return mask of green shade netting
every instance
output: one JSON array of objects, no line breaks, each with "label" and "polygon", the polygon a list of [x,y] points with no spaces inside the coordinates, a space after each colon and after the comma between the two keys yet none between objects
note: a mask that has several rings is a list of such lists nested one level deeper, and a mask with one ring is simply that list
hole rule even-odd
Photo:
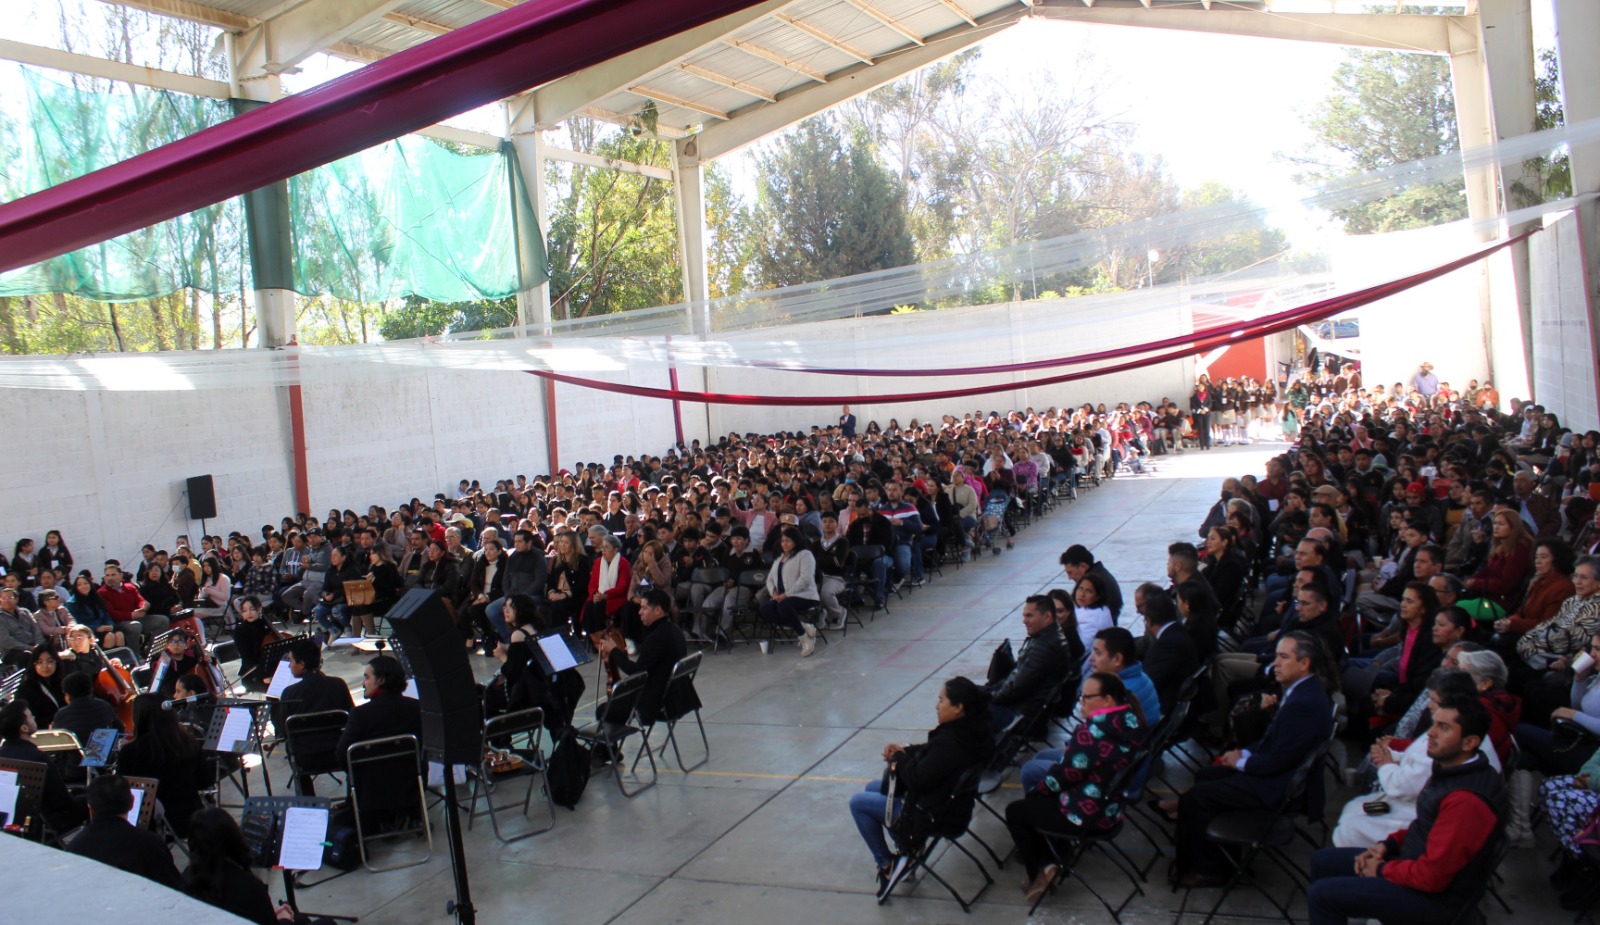
[{"label": "green shade netting", "polygon": [[[377,301],[411,295],[444,302],[506,297],[545,280],[544,250],[510,146],[464,154],[428,139],[406,136],[288,180],[294,291],[307,296],[326,294],[355,301]],[[0,73],[0,199],[10,200],[80,176],[219,123],[233,115],[228,102],[148,90],[86,91],[53,82],[24,67]],[[0,274],[0,297],[62,292],[104,302],[160,297],[186,287],[218,294],[253,288],[244,207],[238,197],[36,265]]]}]

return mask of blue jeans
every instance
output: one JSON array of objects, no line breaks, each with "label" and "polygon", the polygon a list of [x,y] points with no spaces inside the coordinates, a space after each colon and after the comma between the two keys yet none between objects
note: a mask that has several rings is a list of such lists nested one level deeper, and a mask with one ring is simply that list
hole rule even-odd
[{"label": "blue jeans", "polygon": [[1455,918],[1457,910],[1429,894],[1394,884],[1382,878],[1354,876],[1354,861],[1365,849],[1347,848],[1327,848],[1316,851],[1311,858],[1310,875],[1313,882],[1308,892],[1308,911],[1311,925],[1345,925],[1350,918],[1377,918],[1384,922],[1427,923],[1448,923]]},{"label": "blue jeans", "polygon": [[898,577],[921,581],[923,578],[923,567],[920,542],[915,547],[909,543],[897,543],[894,549],[894,561]]},{"label": "blue jeans", "polygon": [[[886,837],[886,822],[888,807],[891,800],[882,793],[881,781],[869,783],[863,791],[852,795],[849,804],[850,811],[861,836],[879,867],[888,866],[893,860]],[[903,801],[893,800],[897,811]]]},{"label": "blue jeans", "polygon": [[504,608],[507,598],[501,597],[489,603],[486,608],[486,616],[502,640],[509,645],[511,631],[504,621]]},{"label": "blue jeans", "polygon": [[890,556],[886,554],[873,561],[871,565],[871,574],[875,588],[876,602],[881,605],[886,601],[887,585],[887,578],[889,570],[894,564]]},{"label": "blue jeans", "polygon": [[342,602],[332,605],[325,601],[321,601],[313,608],[313,616],[317,623],[334,636],[344,632],[348,624],[346,613],[346,605]]},{"label": "blue jeans", "polygon": [[1064,748],[1040,750],[1021,767],[1019,778],[1024,796],[1035,791],[1052,766],[1060,762],[1064,754]]}]

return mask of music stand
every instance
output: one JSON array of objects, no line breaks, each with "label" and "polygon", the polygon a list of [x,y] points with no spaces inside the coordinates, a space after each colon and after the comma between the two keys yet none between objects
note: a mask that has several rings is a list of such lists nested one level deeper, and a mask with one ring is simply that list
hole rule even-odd
[{"label": "music stand", "polygon": [[[356,916],[303,912],[298,906],[295,888],[295,871],[320,870],[322,865],[322,850],[330,844],[326,841],[331,813],[331,801],[328,797],[306,796],[247,797],[241,823],[241,831],[250,850],[252,867],[279,870],[282,875],[286,902],[297,914],[337,921],[357,922]],[[300,828],[312,819],[290,810],[308,810],[320,816],[321,832]],[[285,838],[287,834],[292,858],[285,859]],[[309,851],[315,848],[314,867]]]},{"label": "music stand", "polygon": [[124,777],[135,796],[136,805],[133,819],[128,820],[137,827],[143,829],[151,829],[157,802],[158,779],[132,776]]},{"label": "music stand", "polygon": [[[266,726],[270,718],[271,703],[265,700],[222,698],[213,706],[201,708],[211,710],[204,725],[203,752],[240,757],[238,767],[239,777],[233,781],[242,796],[250,798],[247,781],[248,767],[240,756],[253,753],[259,758],[265,784],[269,795],[272,791],[263,743]],[[234,779],[234,771],[230,770],[227,775],[230,779]]]},{"label": "music stand", "polygon": [[0,815],[5,815],[5,825],[15,825],[22,830],[26,838],[42,841],[43,831],[42,798],[47,770],[45,763],[0,758],[0,785],[13,783],[6,779],[14,775],[15,799],[11,803],[9,786],[0,795]]}]

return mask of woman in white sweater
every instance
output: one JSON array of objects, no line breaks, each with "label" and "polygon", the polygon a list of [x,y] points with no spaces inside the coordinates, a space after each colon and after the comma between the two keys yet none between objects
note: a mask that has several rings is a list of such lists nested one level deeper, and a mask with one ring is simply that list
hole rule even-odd
[{"label": "woman in white sweater", "polygon": [[[1335,847],[1369,847],[1382,841],[1396,831],[1407,827],[1417,816],[1417,798],[1432,776],[1433,760],[1427,753],[1427,740],[1424,734],[1400,749],[1391,748],[1388,739],[1382,739],[1372,746],[1372,760],[1377,768],[1377,791],[1357,796],[1344,807],[1330,840]],[[1476,686],[1467,672],[1442,670],[1429,680],[1430,709],[1436,709],[1443,689],[1449,687],[1445,693],[1476,695]],[[1482,753],[1497,771],[1502,768],[1496,748],[1483,748]],[[1368,813],[1368,805],[1382,812]]]},{"label": "woman in white sweater", "polygon": [[761,605],[760,614],[763,620],[787,627],[799,638],[801,657],[808,657],[814,652],[817,632],[815,625],[802,620],[801,616],[819,605],[820,594],[815,579],[815,560],[796,525],[785,524],[780,529],[780,556],[771,566],[767,576],[766,592],[771,598]]}]

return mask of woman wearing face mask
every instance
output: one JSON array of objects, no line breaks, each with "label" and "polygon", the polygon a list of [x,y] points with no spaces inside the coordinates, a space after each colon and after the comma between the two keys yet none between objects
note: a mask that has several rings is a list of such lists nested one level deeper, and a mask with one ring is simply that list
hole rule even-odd
[{"label": "woman wearing face mask", "polygon": [[1107,786],[1134,760],[1148,733],[1140,707],[1116,673],[1096,672],[1084,681],[1079,700],[1079,712],[1082,718],[1059,762],[1048,771],[1036,790],[1006,806],[1006,823],[1027,874],[1022,889],[1033,904],[1055,883],[1060,870],[1050,859],[1045,835],[1106,832],[1119,824],[1126,803],[1121,794],[1107,793]]}]

